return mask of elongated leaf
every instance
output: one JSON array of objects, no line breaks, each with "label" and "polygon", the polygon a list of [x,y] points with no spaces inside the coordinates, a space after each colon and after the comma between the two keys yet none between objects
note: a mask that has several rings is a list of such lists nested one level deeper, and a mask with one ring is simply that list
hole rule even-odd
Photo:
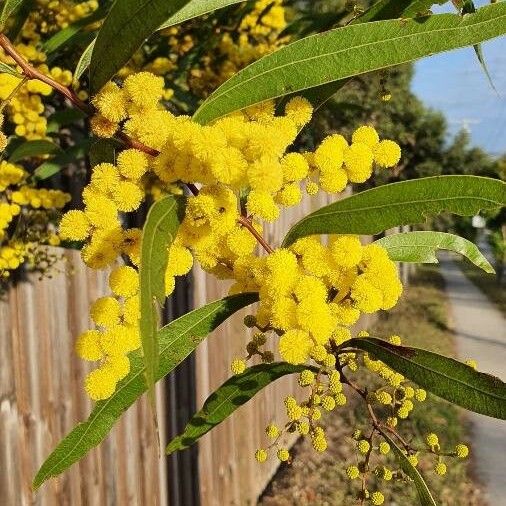
[{"label": "elongated leaf", "polygon": [[186,5],[179,10],[176,14],[172,16],[159,27],[160,30],[182,23],[186,21],[209,13],[228,6],[244,2],[246,0],[190,0]]},{"label": "elongated leaf", "polygon": [[182,197],[169,195],[155,202],[151,207],[143,228],[141,252],[140,275],[140,329],[147,383],[149,391],[153,387],[159,360],[158,326],[159,322],[158,314],[159,306],[165,301],[165,274],[168,258],[168,249],[175,238],[178,228],[184,217],[185,199]]},{"label": "elongated leaf", "polygon": [[88,67],[89,67],[93,52],[96,39],[95,39],[86,47],[80,57],[74,72],[74,79],[79,80]]},{"label": "elongated leaf", "polygon": [[3,28],[6,21],[12,14],[14,14],[21,5],[25,0],[5,0],[0,14],[0,27]]},{"label": "elongated leaf", "polygon": [[467,258],[478,267],[489,273],[495,273],[494,269],[475,244],[464,238],[453,234],[440,232],[426,231],[417,231],[390,235],[375,241],[387,250],[390,258],[395,261],[425,263],[439,263],[435,254],[437,250],[442,249],[452,251],[461,254]]},{"label": "elongated leaf", "polygon": [[116,151],[122,146],[120,142],[114,139],[109,139],[101,138],[103,139],[94,140],[89,149],[88,156],[90,166],[93,167],[101,163],[109,163],[114,164],[116,160]]},{"label": "elongated leaf", "polygon": [[44,155],[51,154],[55,154],[62,153],[61,148],[55,144],[49,141],[43,140],[33,140],[24,142],[13,151],[10,156],[9,159],[10,162],[14,163],[24,158]]},{"label": "elongated leaf", "polygon": [[0,73],[6,73],[16,77],[22,78],[22,75],[17,72],[14,68],[2,62],[0,62]]},{"label": "elongated leaf", "polygon": [[317,234],[375,234],[396,226],[423,222],[427,216],[436,215],[444,211],[464,216],[472,216],[482,209],[494,209],[506,205],[506,183],[496,179],[474,176],[447,175],[443,176],[430,177],[388,184],[359,193],[324,207],[308,215],[292,227],[283,241],[283,246],[288,246],[300,237]]},{"label": "elongated leaf", "polygon": [[92,94],[97,93],[117,72],[131,57],[142,44],[144,40],[148,37],[166,20],[186,4],[189,0],[116,0],[105,19],[95,42],[90,64],[90,86]]},{"label": "elongated leaf", "polygon": [[384,432],[382,432],[382,436],[389,444],[402,470],[408,477],[412,479],[417,490],[421,506],[436,506],[436,503],[427,485],[419,472],[409,461],[407,457],[392,438]]},{"label": "elongated leaf", "polygon": [[[147,390],[142,355],[139,350],[129,354],[131,369],[130,374],[119,383],[115,392],[109,399],[97,402],[87,421],[76,426],[58,445],[42,465],[33,482],[34,488],[38,488],[46,480],[63,472],[103,440],[124,411],[129,407]],[[160,346],[160,363],[156,376],[156,380],[163,378],[189,355],[207,335],[238,310],[257,301],[257,294],[247,293],[232,296],[216,301],[184,315],[161,329],[158,334]]]},{"label": "elongated leaf", "polygon": [[476,371],[471,367],[456,360],[422,349],[393,345],[383,340],[372,338],[360,338],[351,340],[346,344],[366,351],[412,381],[436,395],[455,404],[474,412],[500,419],[506,419],[506,384],[496,377]]},{"label": "elongated leaf", "polygon": [[201,437],[223,421],[242,405],[248,401],[261,390],[277,379],[288,374],[299,373],[306,367],[293,365],[282,362],[278,363],[256,365],[249,368],[242,374],[233,376],[220,386],[205,402],[203,408],[192,417],[181,434],[174,438],[165,449],[168,454],[187,448],[197,442]]},{"label": "elongated leaf", "polygon": [[91,14],[75,22],[64,28],[55,34],[43,44],[44,49],[46,53],[50,54],[64,46],[86,27],[91,24],[104,18],[106,14],[106,8],[99,8]]},{"label": "elongated leaf", "polygon": [[390,20],[351,25],[302,39],[286,46],[260,59],[233,76],[208,97],[194,115],[194,119],[203,124],[234,111],[265,100],[282,96],[367,72],[396,65],[437,53],[477,43],[504,34],[506,30],[506,2],[480,8],[476,13],[464,17],[454,14],[433,15],[423,18],[400,20]]}]

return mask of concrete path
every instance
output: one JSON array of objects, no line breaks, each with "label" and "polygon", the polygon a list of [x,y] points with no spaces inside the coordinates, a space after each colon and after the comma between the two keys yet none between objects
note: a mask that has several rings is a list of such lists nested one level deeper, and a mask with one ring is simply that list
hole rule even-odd
[{"label": "concrete path", "polygon": [[[451,316],[456,334],[459,358],[463,360],[471,358],[477,361],[479,370],[490,373],[506,381],[506,322],[503,316],[478,288],[462,273],[457,263],[448,256],[441,259],[441,272],[445,279],[450,305]],[[472,450],[478,478],[483,485],[487,494],[490,506],[506,505],[506,421],[502,421],[470,412],[470,419],[472,426]]]}]

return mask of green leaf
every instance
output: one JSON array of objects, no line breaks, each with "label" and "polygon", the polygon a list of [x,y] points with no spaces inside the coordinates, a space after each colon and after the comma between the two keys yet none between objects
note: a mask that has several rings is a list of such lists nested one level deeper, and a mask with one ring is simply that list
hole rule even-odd
[{"label": "green leaf", "polygon": [[33,157],[50,154],[58,154],[63,152],[59,146],[47,140],[34,140],[24,142],[15,149],[11,154],[9,158],[9,162],[15,163],[24,158]]},{"label": "green leaf", "polygon": [[160,25],[186,4],[189,0],[116,0],[105,19],[96,39],[90,63],[90,86],[92,95],[96,93],[125,65],[135,52],[150,35],[157,30]]},{"label": "green leaf", "polygon": [[476,371],[471,367],[454,359],[421,349],[394,345],[382,340],[373,338],[359,338],[347,341],[346,346],[359,348],[371,354],[393,369],[432,393],[450,402],[474,412],[500,419],[506,419],[506,384],[496,377]]},{"label": "green leaf", "polygon": [[88,153],[89,163],[91,167],[93,167],[101,163],[109,163],[114,164],[116,160],[116,150],[120,148],[123,145],[120,142],[114,139],[99,139],[94,141],[91,145]]},{"label": "green leaf", "polygon": [[[33,482],[33,488],[39,488],[44,481],[63,472],[103,440],[124,411],[134,403],[147,389],[142,354],[139,350],[129,354],[131,370],[128,376],[119,383],[115,392],[109,399],[97,402],[87,421],[76,426],[58,445],[42,465]],[[258,294],[246,293],[228,297],[214,302],[188,313],[167,325],[158,332],[160,347],[160,362],[156,377],[158,381],[170,372],[190,354],[207,335],[238,310],[258,301]]]},{"label": "green leaf", "polygon": [[194,115],[194,119],[204,124],[234,111],[263,101],[376,70],[407,62],[437,53],[477,43],[504,34],[506,30],[506,3],[502,2],[481,8],[475,13],[464,17],[454,14],[444,14],[412,19],[378,21],[373,23],[354,24],[302,39],[286,46],[260,59],[233,76],[208,97]]},{"label": "green leaf", "polygon": [[96,39],[95,39],[86,47],[80,57],[74,72],[74,79],[79,80],[88,67],[89,67],[93,52]]},{"label": "green leaf", "polygon": [[409,461],[407,457],[392,438],[391,438],[382,430],[382,436],[390,446],[394,454],[398,461],[400,467],[407,476],[412,479],[417,490],[421,506],[436,506],[436,503],[427,485],[419,472]]},{"label": "green leaf", "polygon": [[76,162],[77,159],[82,158],[88,153],[89,153],[93,139],[88,138],[69,148],[64,152],[45,162],[37,167],[32,174],[32,178],[39,181],[49,178],[61,171],[65,166]]},{"label": "green leaf", "polygon": [[209,13],[222,8],[245,1],[246,0],[191,0],[175,14],[172,16],[159,27],[160,30],[182,23],[186,21]]},{"label": "green leaf", "polygon": [[2,62],[0,62],[0,73],[6,73],[16,77],[22,78],[23,76],[17,72],[14,68]]},{"label": "green leaf", "polygon": [[91,14],[73,23],[56,33],[43,44],[44,51],[49,55],[63,46],[64,46],[76,36],[84,28],[91,24],[104,18],[106,14],[106,9],[102,8],[99,8]]},{"label": "green leaf", "polygon": [[69,108],[57,111],[48,117],[47,124],[46,133],[57,133],[61,127],[69,125],[86,118],[86,114],[78,109]]},{"label": "green leaf", "polygon": [[0,27],[3,28],[5,23],[10,16],[16,12],[18,8],[22,5],[25,0],[5,0],[0,14]]},{"label": "green leaf", "polygon": [[488,273],[495,273],[494,269],[475,244],[464,238],[450,233],[427,231],[417,231],[411,232],[394,234],[383,237],[375,242],[385,248],[388,252],[390,258],[395,261],[405,262],[428,263],[439,263],[435,254],[437,250],[442,249],[452,251],[460,254],[466,257],[474,264]]},{"label": "green leaf", "polygon": [[187,448],[192,445],[205,434],[218,425],[242,405],[248,401],[269,384],[287,374],[299,373],[307,367],[297,366],[282,362],[278,363],[256,365],[247,369],[241,374],[231,377],[209,396],[201,410],[194,414],[181,434],[175,437],[168,445],[166,449],[167,454]]},{"label": "green leaf", "polygon": [[169,195],[155,202],[151,207],[147,216],[142,235],[141,258],[139,273],[140,279],[140,329],[148,389],[151,390],[155,382],[155,377],[159,361],[158,324],[158,304],[162,305],[165,299],[165,274],[168,258],[168,250],[175,238],[178,228],[184,217],[185,198]]},{"label": "green leaf", "polygon": [[427,216],[436,215],[444,211],[464,216],[476,215],[481,209],[495,209],[506,205],[506,183],[496,179],[465,175],[447,175],[404,181],[385,185],[359,193],[321,208],[302,219],[291,228],[283,242],[283,246],[288,246],[301,237],[317,234],[375,234],[396,226],[423,222]]}]

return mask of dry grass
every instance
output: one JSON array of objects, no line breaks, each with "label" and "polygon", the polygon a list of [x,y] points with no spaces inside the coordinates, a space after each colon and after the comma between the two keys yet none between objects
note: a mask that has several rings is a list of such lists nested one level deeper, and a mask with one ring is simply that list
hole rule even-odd
[{"label": "dry grass", "polygon": [[[360,400],[350,400],[350,404],[328,416],[325,422],[329,448],[324,454],[316,454],[307,439],[299,441],[293,449],[294,459],[292,465],[283,465],[257,504],[264,506],[310,505],[315,506],[341,506],[357,504],[358,483],[347,481],[344,470],[347,465],[358,462],[350,436],[354,427],[367,427],[368,420]],[[448,355],[454,355],[453,337],[447,326],[446,303],[442,290],[444,282],[434,267],[421,268],[397,308],[388,314],[384,314],[371,330],[371,334],[381,337],[396,334],[403,336],[405,344],[426,348]],[[481,506],[485,504],[478,486],[473,481],[470,476],[471,465],[468,461],[449,461],[448,474],[443,478],[436,477],[432,470],[434,463],[432,458],[421,458],[419,468],[426,478],[438,504],[452,506]],[[450,448],[458,442],[466,439],[466,431],[462,411],[446,402],[431,396],[427,401],[416,408],[409,422],[405,422],[404,434],[412,434],[421,439],[429,430],[438,433],[444,445]],[[409,506],[419,504],[414,486],[400,482],[387,484],[383,482],[381,489],[386,497],[385,504]]]}]

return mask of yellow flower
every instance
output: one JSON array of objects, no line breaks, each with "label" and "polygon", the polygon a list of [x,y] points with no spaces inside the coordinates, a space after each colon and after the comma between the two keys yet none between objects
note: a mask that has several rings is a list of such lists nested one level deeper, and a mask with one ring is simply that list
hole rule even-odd
[{"label": "yellow flower", "polygon": [[130,212],[138,209],[144,197],[144,193],[140,187],[136,183],[129,181],[120,181],[117,185],[112,194],[113,199],[119,211]]},{"label": "yellow flower", "polygon": [[141,72],[132,74],[126,78],[123,88],[130,100],[138,107],[155,108],[160,100],[162,99],[164,88],[164,79],[149,72]]},{"label": "yellow flower", "polygon": [[379,136],[377,132],[374,127],[370,126],[364,125],[355,130],[352,136],[352,143],[363,143],[371,148],[373,148],[378,144],[379,140]]},{"label": "yellow flower", "polygon": [[284,181],[287,182],[301,181],[307,176],[309,171],[309,167],[308,163],[306,159],[302,154],[298,153],[287,153],[281,160],[281,165],[283,176]]},{"label": "yellow flower", "polygon": [[126,97],[124,92],[113,82],[108,82],[92,101],[93,104],[98,110],[102,116],[111,122],[118,123],[126,118]]},{"label": "yellow flower", "polygon": [[139,288],[139,276],[137,271],[133,268],[129,266],[120,266],[111,272],[109,276],[109,285],[113,293],[118,296],[126,297],[130,297],[136,294]]},{"label": "yellow flower", "polygon": [[100,333],[96,330],[87,330],[79,335],[77,339],[75,344],[75,348],[77,355],[81,358],[85,360],[91,361],[95,361],[99,360],[103,357],[103,353],[100,347],[99,343],[100,337]]},{"label": "yellow flower", "polygon": [[97,401],[107,399],[114,393],[117,383],[117,379],[109,367],[101,367],[96,369],[88,374],[85,380],[85,389],[91,399]]},{"label": "yellow flower", "polygon": [[300,364],[305,362],[309,357],[312,345],[310,338],[308,333],[301,330],[290,330],[282,335],[279,341],[279,351],[282,358],[287,362],[293,364]]},{"label": "yellow flower", "polygon": [[270,193],[263,191],[252,190],[249,194],[247,200],[247,207],[250,214],[257,216],[271,222],[276,220],[279,215],[279,209]]},{"label": "yellow flower", "polygon": [[92,132],[97,136],[103,138],[108,138],[113,137],[118,129],[117,123],[111,121],[99,114],[95,114],[90,120],[90,124]]},{"label": "yellow flower", "polygon": [[148,169],[148,156],[140,150],[134,149],[126,149],[119,153],[117,160],[118,169],[121,175],[133,181],[137,181],[145,174]]},{"label": "yellow flower", "polygon": [[315,151],[314,156],[314,162],[318,169],[323,173],[333,173],[342,167],[344,158],[343,157],[345,151],[348,147],[348,144],[344,137],[338,134],[334,134],[325,138]]},{"label": "yellow flower", "polygon": [[77,241],[84,240],[89,236],[90,228],[90,222],[84,211],[72,210],[64,214],[60,222],[59,229],[60,237],[63,239],[75,240]]},{"label": "yellow flower", "polygon": [[93,321],[98,325],[109,327],[116,325],[119,323],[121,309],[119,301],[113,297],[101,297],[93,303],[90,309],[90,315]]},{"label": "yellow flower", "polygon": [[401,149],[399,145],[395,142],[390,140],[384,140],[375,146],[373,151],[374,155],[374,161],[379,167],[386,168],[394,167],[399,161],[401,157]]},{"label": "yellow flower", "polygon": [[345,169],[351,182],[358,183],[364,182],[372,175],[373,157],[373,153],[370,147],[365,144],[357,142],[352,144],[344,153],[344,159]]},{"label": "yellow flower", "polygon": [[285,108],[285,112],[286,116],[294,122],[298,128],[300,128],[308,123],[311,119],[313,112],[313,106],[305,97],[297,96],[290,99]]}]

